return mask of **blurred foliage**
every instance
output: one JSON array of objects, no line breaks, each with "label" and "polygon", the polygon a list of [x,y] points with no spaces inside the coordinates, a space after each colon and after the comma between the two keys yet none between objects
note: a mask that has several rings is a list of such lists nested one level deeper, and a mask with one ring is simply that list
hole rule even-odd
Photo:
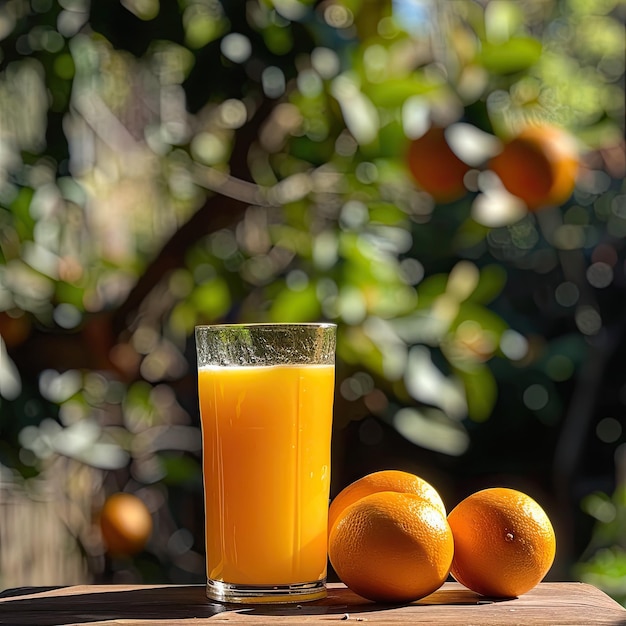
[{"label": "blurred foliage", "polygon": [[596,527],[590,543],[576,568],[576,572],[582,581],[593,585],[603,590],[626,607],[626,538],[624,532],[626,525],[626,487],[621,483],[611,497],[601,492],[591,493],[583,499],[583,507],[588,514],[594,518]]},{"label": "blurred foliage", "polygon": [[[205,322],[331,320],[339,325],[335,431],[356,434],[334,467],[337,487],[367,468],[354,462],[351,450],[395,446],[380,433],[391,431],[410,444],[410,455],[451,477],[447,498],[459,497],[470,481],[526,479],[528,488],[542,493],[565,531],[562,577],[568,576],[590,533],[579,513],[579,501],[598,486],[609,495],[615,488],[612,459],[625,444],[624,411],[626,388],[619,372],[624,353],[626,192],[624,188],[624,3],[617,0],[395,0],[211,0],[92,2],[85,0],[10,0],[0,5],[0,350],[0,461],[18,482],[47,472],[61,455],[101,470],[105,489],[141,492],[158,520],[153,541],[132,567],[142,579],[201,580],[200,438],[195,393],[193,326]],[[525,120],[544,121],[570,130],[584,158],[575,192],[564,205],[530,213],[492,183],[487,159]],[[463,199],[441,205],[413,183],[406,163],[407,146],[430,122],[446,127],[458,137],[458,152],[471,166]],[[131,565],[107,562],[96,543],[85,546],[95,575],[129,570]]]}]

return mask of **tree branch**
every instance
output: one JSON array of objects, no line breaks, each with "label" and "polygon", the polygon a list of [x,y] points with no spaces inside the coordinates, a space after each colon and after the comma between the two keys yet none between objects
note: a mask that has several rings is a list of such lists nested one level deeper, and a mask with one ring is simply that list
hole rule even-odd
[{"label": "tree branch", "polygon": [[[237,133],[231,157],[231,175],[217,176],[215,170],[204,169],[198,166],[195,171],[205,177],[204,185],[212,188],[216,195],[209,195],[201,208],[171,236],[128,294],[126,299],[112,315],[111,328],[115,338],[131,324],[143,300],[167,273],[183,265],[188,248],[206,235],[233,224],[239,220],[250,205],[260,204],[267,205],[268,201],[260,188],[252,182],[248,164],[249,150],[256,140],[263,124],[273,109],[274,102],[264,99],[248,122]],[[207,173],[211,176],[207,180]]]}]

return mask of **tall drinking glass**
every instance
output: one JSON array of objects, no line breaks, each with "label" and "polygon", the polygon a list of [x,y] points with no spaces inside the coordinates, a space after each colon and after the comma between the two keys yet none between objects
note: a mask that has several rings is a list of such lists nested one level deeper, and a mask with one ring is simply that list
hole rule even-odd
[{"label": "tall drinking glass", "polygon": [[244,603],[299,602],[321,598],[326,595],[327,525],[330,478],[330,450],[334,391],[336,326],[332,324],[228,324],[196,327],[195,332],[198,363],[198,385],[203,445],[207,586],[207,596],[213,600]]}]

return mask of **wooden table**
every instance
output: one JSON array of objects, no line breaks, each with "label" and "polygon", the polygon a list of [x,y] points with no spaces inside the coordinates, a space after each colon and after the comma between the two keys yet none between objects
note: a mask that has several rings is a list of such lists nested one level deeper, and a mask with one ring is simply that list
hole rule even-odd
[{"label": "wooden table", "polygon": [[207,601],[203,585],[154,585],[74,586],[48,589],[39,587],[8,590],[0,594],[0,624],[44,626],[77,625],[160,625],[275,624],[324,624],[337,623],[356,624],[428,624],[453,626],[534,625],[564,626],[569,625],[626,625],[626,610],[594,586],[581,583],[543,583],[517,599],[492,601],[480,596],[453,582],[447,582],[438,591],[419,601],[405,605],[384,605],[366,601],[339,584],[331,584],[326,599],[300,605],[226,606]]}]

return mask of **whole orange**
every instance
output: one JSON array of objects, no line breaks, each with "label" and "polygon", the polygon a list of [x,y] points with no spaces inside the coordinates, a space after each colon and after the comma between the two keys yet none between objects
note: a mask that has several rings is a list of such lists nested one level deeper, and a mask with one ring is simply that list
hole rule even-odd
[{"label": "whole orange", "polygon": [[115,556],[131,556],[141,551],[144,547],[151,535],[153,527],[151,514],[142,500],[133,494],[123,492],[119,492],[108,497],[100,511],[99,520],[103,541],[108,552]]},{"label": "whole orange", "polygon": [[553,527],[546,513],[538,503],[525,493],[510,488],[494,487],[473,493],[460,502],[448,515],[448,521],[454,537],[454,556],[450,572],[457,581],[479,594],[495,597],[514,597],[525,593],[534,587],[545,577],[555,559],[556,541]]},{"label": "whole orange", "polygon": [[424,134],[410,141],[408,149],[407,162],[411,175],[420,188],[430,194],[437,203],[448,203],[463,197],[467,192],[464,182],[464,177],[471,168],[454,153],[446,139],[445,128],[437,126],[431,126]]},{"label": "whole orange", "polygon": [[437,490],[429,483],[417,475],[401,470],[381,470],[366,475],[354,481],[339,492],[331,502],[329,510],[329,533],[337,518],[346,507],[364,497],[378,492],[389,491],[404,493],[412,493],[421,497],[429,502],[445,516],[446,512],[445,506]]},{"label": "whole orange", "polygon": [[573,137],[565,130],[553,125],[543,124],[541,125],[530,125],[521,130],[515,137],[505,143],[502,150],[490,160],[489,168],[498,175],[504,186],[510,193],[522,199],[531,211],[550,206],[558,206],[567,200],[574,190],[579,170],[579,151]]},{"label": "whole orange", "polygon": [[397,603],[410,602],[431,594],[444,583],[450,570],[454,549],[453,537],[445,515],[419,495],[386,491],[368,495],[349,505],[339,515],[329,537],[329,559],[335,571],[343,583],[359,595],[372,601]]}]

